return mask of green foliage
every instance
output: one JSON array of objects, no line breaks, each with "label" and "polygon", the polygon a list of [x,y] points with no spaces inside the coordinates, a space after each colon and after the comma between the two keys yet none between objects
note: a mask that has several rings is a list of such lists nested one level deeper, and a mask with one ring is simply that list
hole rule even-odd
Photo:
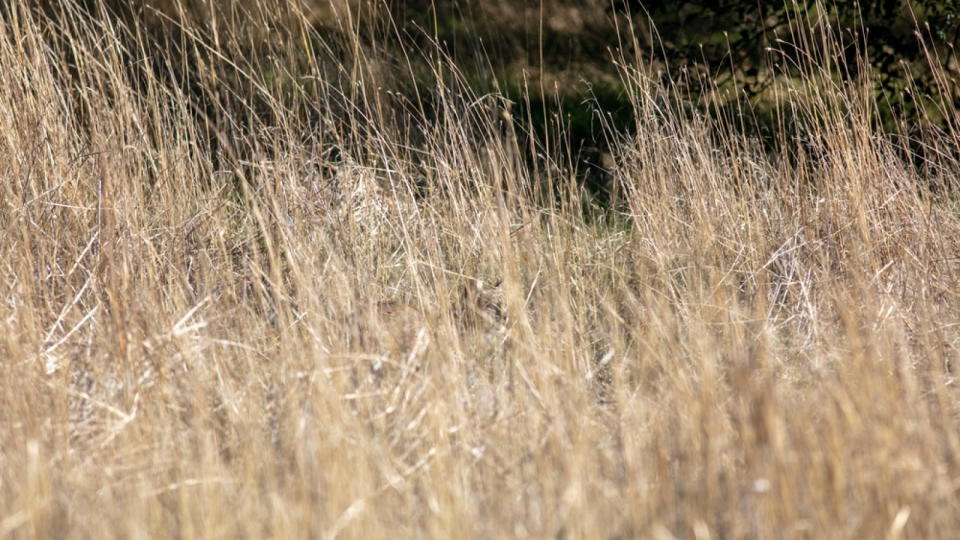
[{"label": "green foliage", "polygon": [[[789,150],[807,140],[804,130],[816,129],[822,120],[804,119],[778,106],[777,91],[798,81],[811,81],[812,71],[826,66],[831,83],[868,89],[876,108],[869,113],[874,130],[906,136],[905,148],[918,152],[925,132],[947,130],[960,100],[956,77],[960,68],[954,49],[958,44],[958,0],[868,0],[860,2],[823,2],[815,0],[721,0],[689,2],[658,0],[560,0],[520,3],[439,0],[427,2],[392,2],[391,8],[405,35],[425,45],[434,41],[444,46],[479,92],[501,89],[518,104],[514,114],[520,131],[543,139],[559,119],[566,123],[570,149],[607,148],[598,111],[615,131],[631,132],[631,106],[620,88],[620,67],[614,66],[612,50],[622,50],[627,61],[643,65],[658,82],[675,87],[700,110],[723,118],[770,149]],[[581,169],[590,170],[589,159],[581,155]]]}]

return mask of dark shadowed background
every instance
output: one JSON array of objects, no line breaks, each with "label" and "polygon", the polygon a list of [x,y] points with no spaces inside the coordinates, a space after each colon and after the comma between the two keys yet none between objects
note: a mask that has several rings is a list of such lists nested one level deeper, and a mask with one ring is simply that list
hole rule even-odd
[{"label": "dark shadowed background", "polygon": [[[803,57],[820,48],[811,35],[798,35],[796,27],[820,28],[841,44],[842,58],[822,58],[840,67],[834,76],[864,84],[879,98],[875,121],[877,129],[916,138],[923,129],[950,130],[936,102],[960,103],[958,45],[960,1],[908,0],[820,3],[813,1],[724,0],[691,2],[616,0],[553,0],[531,1],[489,0],[304,0],[301,5],[330,54],[330,77],[350,77],[335,65],[362,48],[367,60],[374,58],[384,67],[378,85],[402,94],[421,93],[419,102],[430,108],[429,80],[437,43],[458,65],[467,84],[478,94],[499,90],[512,100],[520,135],[549,140],[551,130],[568,134],[563,144],[577,157],[588,183],[603,184],[602,168],[608,144],[602,124],[629,133],[635,119],[615,60],[637,64],[687,95],[696,109],[710,108],[722,115],[736,109],[741,127],[772,148],[778,143],[768,136],[776,119],[771,94],[777,76],[802,75],[796,67],[804,64]],[[91,17],[115,17],[144,27],[167,47],[177,50],[177,21],[188,18],[226,43],[225,28],[245,30],[234,46],[257,49],[257,40],[271,40],[270,33],[257,37],[257,9],[272,9],[296,18],[300,14],[286,0],[272,0],[251,8],[235,0],[108,0],[112,13],[90,12]],[[218,111],[231,110],[213,102],[228,98],[203,94],[203,60],[194,57],[196,51],[182,50],[178,84],[196,97],[197,107],[215,122]],[[57,10],[57,2],[43,0],[44,9]],[[265,59],[261,71],[272,70]]]}]

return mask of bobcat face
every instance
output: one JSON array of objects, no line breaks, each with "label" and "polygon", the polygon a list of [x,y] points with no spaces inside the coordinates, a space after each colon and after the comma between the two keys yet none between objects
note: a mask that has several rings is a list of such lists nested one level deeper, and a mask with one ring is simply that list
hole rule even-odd
[{"label": "bobcat face", "polygon": [[499,281],[491,287],[486,286],[483,281],[476,279],[470,279],[464,287],[464,315],[467,322],[473,324],[490,325],[494,327],[502,327],[506,321],[503,309],[503,295]]}]

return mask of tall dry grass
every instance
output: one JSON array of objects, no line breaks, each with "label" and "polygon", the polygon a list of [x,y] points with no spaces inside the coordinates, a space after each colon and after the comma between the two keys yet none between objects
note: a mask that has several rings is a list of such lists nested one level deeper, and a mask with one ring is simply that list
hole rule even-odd
[{"label": "tall dry grass", "polygon": [[[949,132],[929,136],[922,164],[906,161],[897,139],[873,131],[871,99],[861,84],[831,75],[829,40],[813,41],[798,65],[805,78],[783,78],[777,110],[803,120],[805,131],[778,134],[805,143],[779,156],[766,153],[721,115],[694,114],[637,63],[624,62],[623,76],[633,95],[637,133],[617,136],[612,207],[591,208],[555,144],[532,149],[545,156],[532,168],[502,99],[473,95],[438,51],[389,50],[359,40],[351,10],[337,11],[345,41],[330,42],[291,3],[263,0],[212,25],[167,19],[165,34],[68,3],[45,13],[19,2],[0,11],[0,355],[0,537],[609,537],[698,538],[951,537],[960,528],[960,407],[954,378],[960,334],[960,215],[957,208],[957,147]],[[434,69],[430,87],[403,76]],[[796,29],[807,39],[823,37],[813,24]]]}]

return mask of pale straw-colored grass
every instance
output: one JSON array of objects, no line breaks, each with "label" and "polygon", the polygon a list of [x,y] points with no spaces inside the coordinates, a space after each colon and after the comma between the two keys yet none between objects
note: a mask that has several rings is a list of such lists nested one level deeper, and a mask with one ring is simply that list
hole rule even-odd
[{"label": "pale straw-colored grass", "polygon": [[201,23],[170,24],[168,44],[114,18],[83,15],[71,0],[47,15],[18,2],[0,12],[0,537],[348,537],[849,538],[952,537],[960,527],[960,410],[954,375],[960,343],[960,222],[955,139],[931,137],[924,169],[905,162],[894,141],[870,128],[870,104],[856,86],[811,75],[780,96],[780,109],[811,121],[804,152],[770,156],[719,118],[696,117],[630,61],[622,72],[634,99],[638,132],[617,137],[613,175],[618,205],[592,209],[559,156],[532,169],[498,96],[473,97],[439,53],[413,58],[425,106],[387,92],[413,92],[402,49],[358,39],[332,46],[283,2],[265,1],[222,19],[217,33]]}]

